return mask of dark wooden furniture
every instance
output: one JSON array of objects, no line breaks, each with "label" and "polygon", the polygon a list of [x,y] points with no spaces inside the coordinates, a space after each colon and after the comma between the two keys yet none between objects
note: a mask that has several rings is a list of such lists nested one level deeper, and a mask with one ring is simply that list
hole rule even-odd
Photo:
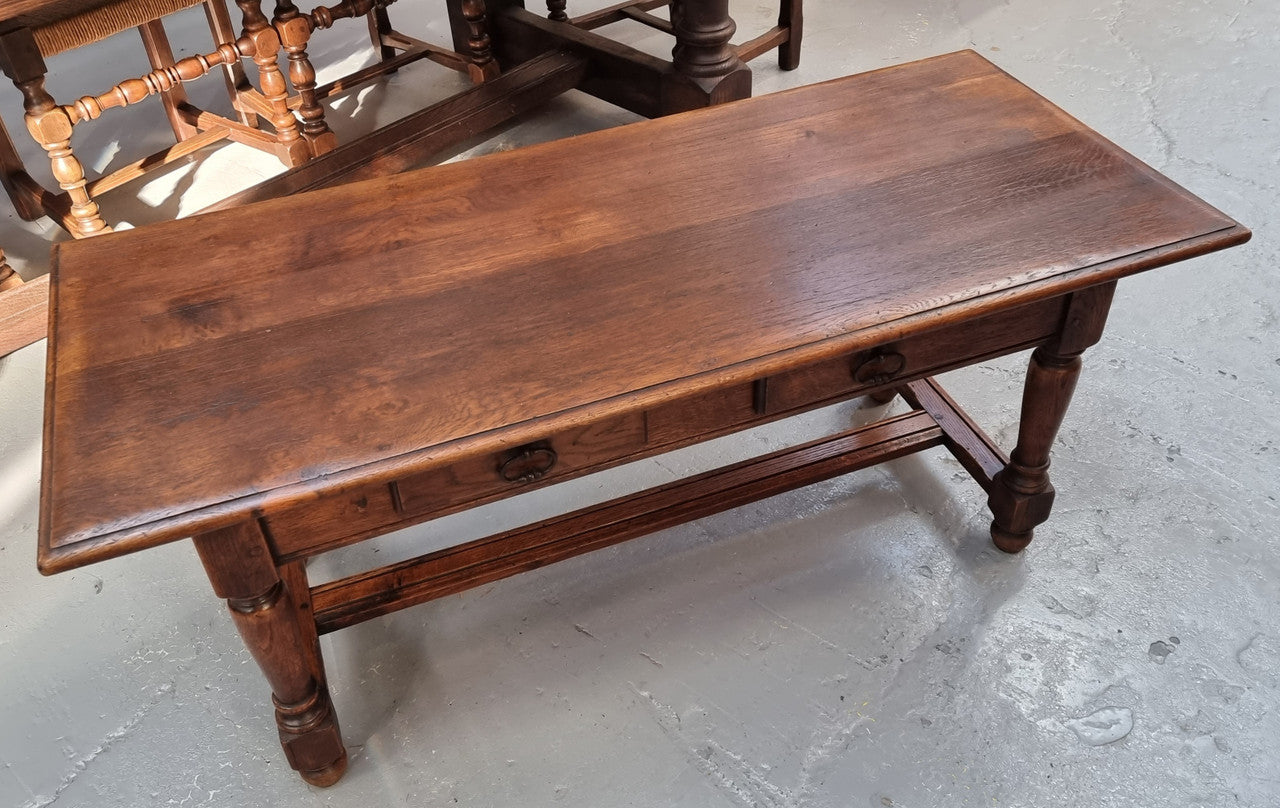
[{"label": "dark wooden furniture", "polygon": [[[385,4],[369,0],[346,0],[302,14],[291,0],[278,0],[273,21],[288,57],[303,127],[324,125],[320,99],[424,58],[469,75],[476,85],[497,78],[501,67],[510,70],[557,48],[584,56],[583,89],[646,116],[651,117],[750,96],[750,73],[745,64],[776,47],[780,69],[795,70],[800,60],[803,12],[802,0],[779,0],[778,25],[740,45],[732,42],[737,26],[729,15],[727,0],[627,0],[570,19],[566,0],[548,0],[546,20],[525,9],[523,0],[448,0],[455,47],[452,51],[393,30]],[[306,52],[313,31],[331,27],[337,19],[368,16],[372,39],[381,56],[379,62],[337,81],[318,87]],[[670,34],[675,39],[672,61],[662,60],[593,32],[598,28],[629,20]],[[431,130],[441,118],[430,112],[413,119]],[[365,154],[382,139],[375,137],[358,145]],[[499,12],[500,30],[494,30],[493,11]],[[668,7],[667,20],[651,12]],[[424,136],[439,139],[438,132]]]},{"label": "dark wooden furniture", "polygon": [[[777,47],[779,67],[790,71],[799,65],[803,21],[802,0],[780,0],[778,26],[738,45],[732,42],[736,29],[725,0],[629,0],[569,19],[564,2],[550,0],[548,19],[526,9],[520,0],[450,0],[448,4],[456,51],[475,54],[475,62],[501,66],[501,75],[482,74],[479,85],[223,200],[205,209],[212,211],[401,171],[422,163],[569,90],[578,89],[649,118],[751,96],[751,73],[746,63]],[[596,33],[602,26],[629,20],[662,30],[674,37],[673,59],[668,62]],[[665,21],[650,12],[669,4],[671,21]],[[458,67],[457,59],[430,58]]]},{"label": "dark wooden furniture", "polygon": [[[567,21],[580,29],[589,31],[619,22],[633,21],[674,36],[678,26],[689,27],[698,24],[687,19],[686,4],[677,0],[629,0],[572,18],[568,17],[568,0],[547,0],[548,18],[554,21]],[[783,71],[798,68],[801,46],[803,8],[801,0],[780,0],[777,26],[743,43],[731,45],[740,61],[748,62],[773,49],[778,48],[778,65]],[[657,16],[651,12],[661,8],[668,8],[667,19]],[[705,14],[705,9],[698,9],[696,13]]]},{"label": "dark wooden furniture", "polygon": [[[555,48],[582,55],[588,62],[587,74],[579,89],[649,118],[749,97],[751,93],[751,73],[745,62],[778,47],[780,67],[792,70],[799,62],[802,21],[802,0],[780,0],[779,26],[737,47],[732,41],[737,29],[729,13],[729,0],[671,0],[668,24],[646,12],[667,4],[660,0],[623,0],[616,5],[570,19],[557,0],[549,1],[550,14],[545,18],[524,8],[524,0],[485,0],[496,57],[504,70]],[[657,58],[597,33],[597,28],[627,18],[670,33],[674,39],[671,61]],[[458,0],[448,4],[457,49],[467,41],[468,29]]]},{"label": "dark wooden furniture", "polygon": [[[392,27],[384,4],[370,0],[344,0],[303,13],[292,0],[278,0],[269,19],[260,0],[237,0],[244,26],[237,37],[223,0],[0,0],[0,66],[23,94],[28,132],[48,152],[59,192],[42,188],[27,172],[0,122],[0,178],[21,217],[31,220],[48,214],[78,238],[110,231],[93,197],[218,141],[230,139],[275,153],[293,168],[334,150],[337,141],[326,123],[321,100],[424,58],[468,74],[476,85],[496,79],[501,71],[531,65],[503,83],[500,91],[508,106],[483,104],[494,92],[465,94],[393,125],[309,171],[332,174],[329,184],[344,178],[352,160],[380,154],[390,143],[403,161],[411,150],[415,161],[488,129],[574,86],[648,117],[749,97],[752,83],[745,62],[777,47],[781,67],[793,70],[799,63],[803,0],[780,0],[779,25],[737,47],[731,41],[736,29],[725,0],[631,0],[569,20],[563,2],[553,0],[548,20],[526,10],[518,0],[447,0],[455,46],[453,51],[403,34]],[[75,125],[159,94],[178,141],[175,146],[99,178],[88,178],[70,143]],[[138,28],[153,71],[69,104],[58,104],[45,89],[47,57],[103,39],[133,26]],[[374,65],[320,86],[307,51],[312,33],[351,17],[367,17],[379,59]],[[175,61],[160,18],[204,1],[216,47],[212,52]],[[670,33],[675,38],[672,61],[661,60],[594,32],[598,27],[629,19]],[[225,118],[189,104],[183,86],[222,65],[239,119]],[[314,185],[290,175],[218,207],[271,197]],[[546,70],[547,61],[576,61],[575,84],[564,86],[564,70]],[[262,89],[250,86],[240,62],[253,60]],[[671,4],[670,21],[654,16],[651,10]],[[258,129],[259,120],[267,122],[273,131]]]},{"label": "dark wooden furniture", "polygon": [[[1100,337],[1115,283],[1127,275],[1244,242],[1249,232],[1060,111],[971,51],[503,154],[56,247],[39,548],[39,568],[49,574],[191,536],[210,577],[270,683],[288,761],[311,783],[332,784],[347,765],[316,639],[322,633],[769,495],[933,446],[947,446],[989,494],[995,542],[1006,552],[1024,548],[1054,500],[1047,473],[1050,444],[1066,411],[1084,350]],[[877,423],[425,556],[317,586],[307,583],[306,558],[420,521],[851,397],[905,395],[913,410]],[[1008,460],[931,378],[931,374],[1032,347],[1017,446]],[[93,269],[113,260],[132,268],[104,289]],[[282,236],[266,236],[254,222],[286,216],[298,225]],[[177,266],[165,258],[174,243],[190,260]]]}]

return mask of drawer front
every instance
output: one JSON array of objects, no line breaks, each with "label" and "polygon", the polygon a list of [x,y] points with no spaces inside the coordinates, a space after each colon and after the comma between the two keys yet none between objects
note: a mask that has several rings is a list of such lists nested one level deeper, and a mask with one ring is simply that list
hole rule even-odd
[{"label": "drawer front", "polygon": [[1021,308],[885,343],[871,349],[814,363],[804,367],[694,397],[667,402],[649,410],[648,436],[650,449],[687,443],[745,428],[791,413],[816,407],[1031,346],[1044,341],[1054,333],[1064,313],[1065,298],[1060,297],[1028,305]]},{"label": "drawer front", "polygon": [[567,431],[499,453],[456,463],[446,467],[403,479],[392,484],[392,494],[398,511],[406,516],[449,511],[457,506],[510,495],[533,485],[556,481],[640,452],[646,444],[645,421],[643,413],[632,414]]},{"label": "drawer front", "polygon": [[278,560],[293,560],[376,535],[418,521],[512,495],[542,483],[556,481],[641,453],[645,447],[646,421],[643,413],[636,413],[571,430],[508,451],[463,461],[386,484],[367,485],[265,515],[273,551]]},{"label": "drawer front", "polygon": [[1064,299],[1055,298],[1015,310],[879,345],[872,349],[814,364],[807,367],[769,377],[756,395],[757,406],[764,415],[773,415],[817,405],[830,400],[850,397],[1025,348],[1043,341],[1055,332],[1063,313]]}]

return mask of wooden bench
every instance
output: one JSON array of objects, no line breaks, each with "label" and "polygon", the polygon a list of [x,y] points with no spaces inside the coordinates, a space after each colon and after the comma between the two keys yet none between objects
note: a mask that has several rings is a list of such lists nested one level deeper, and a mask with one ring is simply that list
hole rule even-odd
[{"label": "wooden bench", "polygon": [[[1024,548],[1053,503],[1047,457],[1080,370],[1080,354],[1100,337],[1116,282],[1127,275],[1244,242],[1249,232],[1066,115],[974,53],[963,52],[796,90],[470,161],[58,246],[55,256],[39,556],[41,571],[58,572],[191,536],[213,584],[272,686],[279,732],[290,763],[310,782],[325,785],[340,778],[347,760],[327,691],[316,635],[770,495],[927,448],[945,445],[988,492],[996,544],[1010,553]],[[910,413],[374,571],[311,587],[304,565],[309,557],[431,518],[857,396],[908,399]],[[1017,446],[1010,462],[931,378],[932,374],[1032,347]],[[254,222],[287,217],[298,226],[269,236]]]}]

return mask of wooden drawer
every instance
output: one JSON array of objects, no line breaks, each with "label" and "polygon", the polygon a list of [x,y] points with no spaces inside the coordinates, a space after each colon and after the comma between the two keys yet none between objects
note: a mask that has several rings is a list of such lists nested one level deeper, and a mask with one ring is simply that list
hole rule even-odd
[{"label": "wooden drawer", "polygon": [[1042,342],[1054,333],[1062,316],[1064,299],[1054,298],[1015,310],[879,345],[872,349],[770,377],[755,392],[756,405],[764,415],[774,415],[818,405],[827,401],[859,395],[992,357],[1020,350]]},{"label": "wooden drawer", "polygon": [[571,430],[505,452],[475,458],[385,484],[363,486],[294,507],[266,514],[269,538],[277,560],[293,560],[420,521],[513,495],[532,487],[568,478],[639,454],[645,449],[645,414],[635,413]]},{"label": "wooden drawer", "polygon": [[881,344],[875,348],[835,358],[704,395],[665,403],[649,411],[648,435],[650,448],[682,444],[748,427],[788,414],[846,399],[981,360],[1026,348],[1044,341],[1054,333],[1063,315],[1065,298],[1059,297],[1027,305],[1015,310]]},{"label": "wooden drawer", "polygon": [[453,464],[447,467],[406,478],[392,484],[392,494],[397,510],[406,516],[446,512],[460,505],[467,505],[511,495],[530,485],[553,482],[643,451],[646,441],[645,417],[639,412],[571,430],[503,452]]}]

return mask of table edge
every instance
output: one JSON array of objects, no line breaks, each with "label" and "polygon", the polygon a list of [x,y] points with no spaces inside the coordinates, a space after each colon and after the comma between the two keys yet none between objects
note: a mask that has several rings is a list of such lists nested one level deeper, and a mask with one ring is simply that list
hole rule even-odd
[{"label": "table edge", "polygon": [[[1032,280],[937,308],[906,315],[845,334],[819,340],[764,356],[620,395],[322,476],[180,513],[140,525],[96,533],[54,546],[50,525],[52,465],[55,346],[51,340],[48,353],[44,443],[37,558],[40,573],[50,575],[157,546],[253,518],[261,518],[266,511],[296,506],[360,486],[384,483],[478,455],[516,446],[545,435],[613,415],[641,410],[667,400],[692,395],[717,386],[734,384],[927,331],[960,318],[973,318],[1068,293],[1248,242],[1252,232],[1223,214],[1225,225],[1176,242],[1089,265],[1042,280]],[[57,312],[56,290],[50,306],[50,333]],[[51,270],[56,270],[58,257],[55,249]]]}]

